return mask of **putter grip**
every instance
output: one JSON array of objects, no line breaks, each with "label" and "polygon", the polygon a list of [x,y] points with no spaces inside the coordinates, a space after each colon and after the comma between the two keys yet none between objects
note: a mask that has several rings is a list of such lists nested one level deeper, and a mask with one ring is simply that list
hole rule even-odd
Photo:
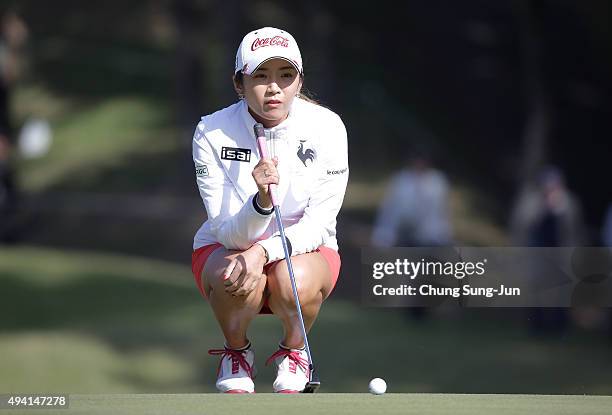
[{"label": "putter grip", "polygon": [[[265,138],[264,128],[261,123],[256,123],[254,126],[254,130],[257,142],[259,153],[261,158],[270,158],[267,149]],[[277,202],[276,193],[276,184],[270,184],[268,189],[269,191],[270,198],[274,206],[278,206]]]}]

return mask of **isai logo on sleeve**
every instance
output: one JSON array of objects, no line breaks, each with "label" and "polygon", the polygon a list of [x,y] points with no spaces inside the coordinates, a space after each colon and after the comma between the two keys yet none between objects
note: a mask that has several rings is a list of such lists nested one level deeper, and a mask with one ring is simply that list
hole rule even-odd
[{"label": "isai logo on sleeve", "polygon": [[303,162],[304,166],[308,167],[313,164],[316,158],[316,152],[313,148],[308,148],[304,149],[304,143],[308,140],[299,140],[300,142],[297,153],[298,158]]},{"label": "isai logo on sleeve", "polygon": [[208,169],[206,165],[200,165],[196,164],[195,167],[195,172],[197,177],[208,177],[209,175]]},{"label": "isai logo on sleeve", "polygon": [[228,147],[222,147],[221,155],[221,159],[228,160],[244,162],[250,162],[251,154],[251,150],[249,149]]}]

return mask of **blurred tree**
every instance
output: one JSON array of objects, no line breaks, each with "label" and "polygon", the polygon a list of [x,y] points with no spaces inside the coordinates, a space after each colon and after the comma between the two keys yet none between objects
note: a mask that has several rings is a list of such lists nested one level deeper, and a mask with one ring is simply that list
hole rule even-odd
[{"label": "blurred tree", "polygon": [[526,114],[522,142],[522,161],[519,170],[521,186],[525,186],[528,182],[533,181],[542,164],[546,162],[548,151],[547,145],[550,132],[551,119],[550,98],[543,78],[542,55],[542,22],[543,16],[546,12],[546,6],[542,0],[529,0],[525,1],[515,2],[518,16],[521,38],[524,78],[524,94],[526,98]]},{"label": "blurred tree", "polygon": [[210,16],[198,7],[199,2],[191,0],[178,0],[172,3],[172,14],[174,18],[176,35],[175,62],[176,108],[179,127],[184,133],[186,144],[190,144],[192,130],[202,114],[203,102],[202,96],[206,96],[208,91],[204,87],[202,80],[204,73],[202,62],[202,45],[206,45],[208,41],[201,31],[201,27],[207,27],[210,21],[206,18]]}]

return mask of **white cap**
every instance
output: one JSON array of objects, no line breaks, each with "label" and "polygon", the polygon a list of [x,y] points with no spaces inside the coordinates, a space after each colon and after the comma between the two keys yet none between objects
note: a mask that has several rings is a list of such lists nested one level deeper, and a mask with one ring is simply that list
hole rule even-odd
[{"label": "white cap", "polygon": [[302,60],[300,52],[297,43],[291,34],[280,29],[269,27],[265,27],[248,33],[243,39],[237,51],[235,66],[235,73],[241,71],[247,75],[251,75],[260,65],[266,61],[274,58],[278,58],[286,60],[294,66],[299,73],[303,73]]}]

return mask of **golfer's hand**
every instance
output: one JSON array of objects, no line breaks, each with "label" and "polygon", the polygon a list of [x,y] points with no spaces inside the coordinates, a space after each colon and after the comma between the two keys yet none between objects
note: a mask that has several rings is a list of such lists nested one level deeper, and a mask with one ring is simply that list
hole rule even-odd
[{"label": "golfer's hand", "polygon": [[263,208],[267,209],[272,208],[272,202],[269,193],[269,184],[279,184],[279,175],[276,167],[278,164],[278,158],[274,157],[273,159],[266,159],[262,158],[258,163],[253,170],[252,175],[257,185],[259,193],[258,198],[259,205]]},{"label": "golfer's hand", "polygon": [[265,257],[264,248],[258,244],[254,244],[253,246],[234,258],[228,265],[225,270],[223,275],[225,288],[226,292],[234,296],[245,296],[249,294],[256,288],[263,276],[263,267],[266,261]]}]

